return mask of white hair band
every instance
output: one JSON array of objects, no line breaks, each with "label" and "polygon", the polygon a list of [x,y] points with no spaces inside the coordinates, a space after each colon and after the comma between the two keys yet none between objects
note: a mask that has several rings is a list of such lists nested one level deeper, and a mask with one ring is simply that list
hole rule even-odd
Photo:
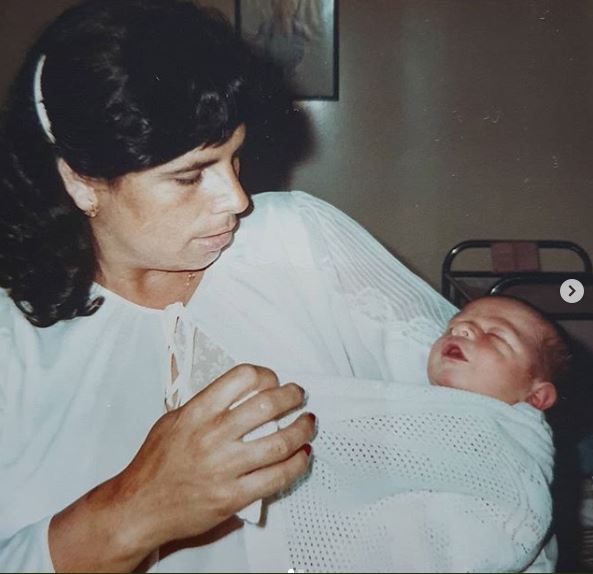
[{"label": "white hair band", "polygon": [[51,143],[55,144],[56,140],[52,132],[51,125],[44,102],[41,83],[44,64],[46,59],[45,53],[40,57],[36,67],[34,78],[34,103],[38,118],[46,136]]}]

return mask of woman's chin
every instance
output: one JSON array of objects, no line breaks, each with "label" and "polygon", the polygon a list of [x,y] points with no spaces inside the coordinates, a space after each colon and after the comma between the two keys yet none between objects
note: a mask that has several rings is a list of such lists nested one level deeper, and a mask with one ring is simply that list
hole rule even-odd
[{"label": "woman's chin", "polygon": [[206,269],[216,261],[220,256],[223,250],[221,249],[216,251],[212,251],[205,254],[200,254],[200,256],[195,258],[187,267],[188,269],[192,269],[196,271],[202,271]]}]

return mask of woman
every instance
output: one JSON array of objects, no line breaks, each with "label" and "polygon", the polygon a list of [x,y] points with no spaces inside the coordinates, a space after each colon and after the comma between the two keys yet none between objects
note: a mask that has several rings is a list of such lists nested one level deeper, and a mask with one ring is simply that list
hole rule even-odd
[{"label": "woman", "polygon": [[169,0],[91,0],[64,13],[33,46],[15,83],[3,122],[0,159],[0,359],[0,570],[122,571],[148,567],[168,571],[247,570],[246,531],[235,515],[251,503],[284,490],[307,470],[315,419],[305,412],[279,431],[243,442],[245,434],[302,406],[304,390],[295,383],[280,384],[274,371],[296,368],[320,375],[423,380],[428,346],[453,309],[342,213],[304,193],[262,194],[251,203],[238,181],[240,151],[250,122],[262,109],[252,62],[224,20],[191,4]]}]

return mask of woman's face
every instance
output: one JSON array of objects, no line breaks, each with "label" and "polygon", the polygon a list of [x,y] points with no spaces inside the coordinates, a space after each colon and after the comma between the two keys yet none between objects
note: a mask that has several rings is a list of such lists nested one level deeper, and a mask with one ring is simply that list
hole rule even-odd
[{"label": "woman's face", "polygon": [[111,271],[158,270],[171,271],[203,269],[216,260],[222,249],[231,242],[237,223],[237,216],[248,208],[249,200],[238,179],[239,167],[239,152],[245,138],[245,127],[241,124],[224,144],[217,147],[199,147],[165,164],[140,172],[124,175],[115,185],[97,189],[98,215],[91,221],[98,248],[98,254],[102,272]]}]

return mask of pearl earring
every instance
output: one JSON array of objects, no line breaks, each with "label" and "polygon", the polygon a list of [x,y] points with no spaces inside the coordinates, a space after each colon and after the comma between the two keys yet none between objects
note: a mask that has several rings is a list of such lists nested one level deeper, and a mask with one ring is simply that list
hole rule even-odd
[{"label": "pearl earring", "polygon": [[94,202],[89,206],[91,207],[83,212],[90,218],[94,218],[97,215],[98,211],[98,207],[96,203]]}]

